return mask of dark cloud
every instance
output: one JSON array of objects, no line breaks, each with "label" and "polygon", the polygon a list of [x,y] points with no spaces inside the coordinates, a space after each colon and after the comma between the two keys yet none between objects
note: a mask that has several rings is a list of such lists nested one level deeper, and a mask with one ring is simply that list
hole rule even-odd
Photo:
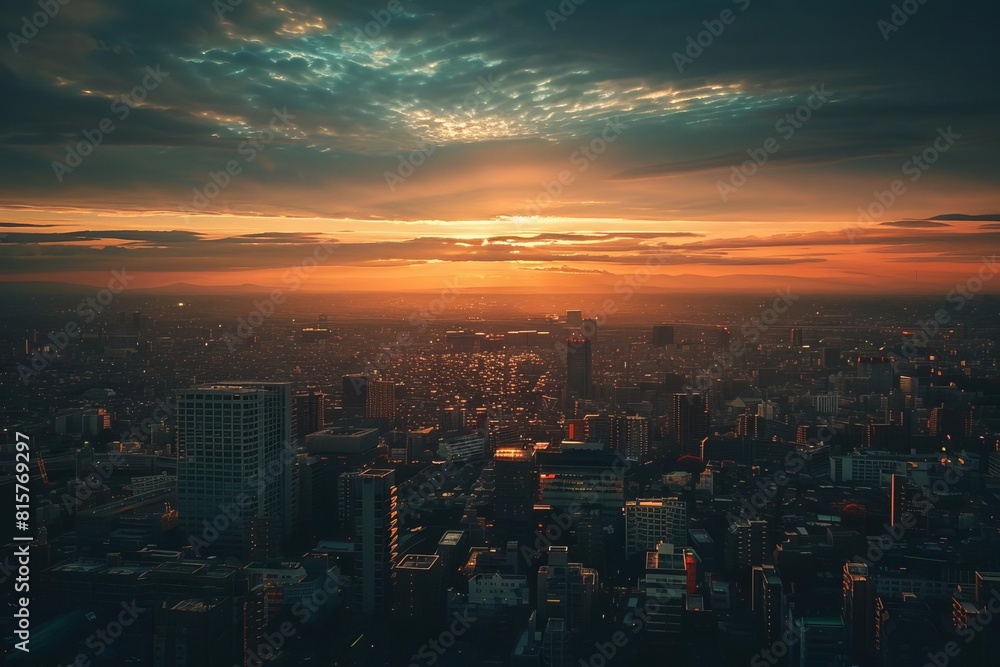
[{"label": "dark cloud", "polygon": [[891,221],[879,223],[882,226],[901,228],[910,228],[914,229],[925,228],[933,228],[948,227],[952,226],[945,223],[928,220],[903,220],[901,221]]}]

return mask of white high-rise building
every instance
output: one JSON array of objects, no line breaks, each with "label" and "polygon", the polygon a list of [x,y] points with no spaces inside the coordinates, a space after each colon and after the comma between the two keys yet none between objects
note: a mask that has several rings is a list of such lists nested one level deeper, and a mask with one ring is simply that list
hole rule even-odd
[{"label": "white high-rise building", "polygon": [[178,507],[180,524],[193,545],[206,549],[247,555],[254,550],[275,551],[265,545],[253,544],[253,524],[258,521],[258,536],[261,520],[280,525],[286,534],[294,527],[296,513],[293,484],[292,397],[291,383],[219,382],[176,391],[176,433],[179,450],[183,455],[178,464]]},{"label": "white high-rise building", "polygon": [[675,498],[647,498],[625,502],[626,530],[626,555],[631,556],[637,553],[653,551],[661,541],[680,547],[687,545],[687,508],[685,502]]}]

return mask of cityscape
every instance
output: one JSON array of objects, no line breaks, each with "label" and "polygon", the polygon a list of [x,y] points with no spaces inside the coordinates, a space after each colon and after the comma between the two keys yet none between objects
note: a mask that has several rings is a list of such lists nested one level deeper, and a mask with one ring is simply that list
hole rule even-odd
[{"label": "cityscape", "polygon": [[301,0],[15,0],[0,11],[8,42],[1,48],[0,221],[0,665],[42,667],[603,667],[711,665],[749,667],[986,667],[1000,664],[1000,317],[1000,215],[995,30],[1000,10],[986,3],[742,0],[343,1]]}]

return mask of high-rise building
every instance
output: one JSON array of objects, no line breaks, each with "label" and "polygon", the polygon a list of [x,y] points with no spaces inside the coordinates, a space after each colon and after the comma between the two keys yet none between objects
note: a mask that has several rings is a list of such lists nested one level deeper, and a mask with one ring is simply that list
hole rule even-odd
[{"label": "high-rise building", "polygon": [[688,525],[686,503],[676,498],[645,498],[625,502],[626,536],[626,556],[631,556],[637,553],[644,553],[655,549],[658,544],[663,541],[679,546],[686,546]]},{"label": "high-rise building", "polygon": [[343,376],[342,396],[341,405],[343,414],[347,417],[356,416],[365,416],[366,410],[369,379],[367,376],[357,374]]},{"label": "high-rise building", "polygon": [[651,459],[650,437],[650,426],[648,418],[636,415],[620,415],[612,418],[611,423],[611,448],[616,451],[622,452],[627,458],[639,461]]},{"label": "high-rise building", "polygon": [[727,536],[726,550],[727,568],[741,579],[747,581],[753,567],[762,565],[768,560],[767,521],[739,518],[730,524]]},{"label": "high-rise building", "polygon": [[584,439],[589,443],[601,443],[607,447],[612,446],[613,434],[613,418],[603,413],[586,415],[583,420],[584,424]]},{"label": "high-rise building", "polygon": [[[178,447],[186,454],[178,465],[178,507],[180,524],[187,535],[204,540],[207,525],[219,534],[208,547],[231,553],[250,554],[253,519],[273,519],[283,526],[287,535],[296,525],[292,474],[292,407],[290,383],[243,383],[207,384],[176,392],[176,417]],[[221,531],[214,527],[220,515],[226,516],[227,528]]]},{"label": "high-rise building", "polygon": [[395,385],[392,381],[374,380],[369,380],[367,391],[365,416],[373,418],[379,418],[391,420],[395,418]]},{"label": "high-rise building", "polygon": [[697,456],[701,456],[701,441],[709,435],[709,416],[707,395],[700,392],[678,393],[673,394],[672,428],[674,438],[682,454]]},{"label": "high-rise building", "polygon": [[424,628],[435,629],[444,615],[445,595],[445,574],[441,557],[436,554],[411,554],[404,555],[395,567],[396,606],[395,611],[399,620],[409,628],[419,631]]},{"label": "high-rise building", "polygon": [[787,602],[782,581],[773,565],[762,565],[753,567],[752,609],[755,622],[756,636],[761,647],[770,647],[781,641],[787,626],[786,618]]},{"label": "high-rise building", "polygon": [[681,630],[681,620],[684,596],[688,589],[689,579],[696,577],[693,551],[686,549],[677,548],[672,544],[663,541],[653,550],[646,552],[644,574],[640,577],[639,584],[640,591],[646,594],[647,599],[655,600],[656,605],[649,605],[650,611],[645,630],[656,643],[673,642],[680,638]]},{"label": "high-rise building", "polygon": [[890,517],[892,525],[899,525],[904,526],[908,529],[920,530],[926,527],[926,515],[924,511],[926,502],[921,500],[924,495],[908,476],[900,474],[892,474],[890,488]]},{"label": "high-rise building", "polygon": [[803,330],[800,328],[790,328],[790,345],[794,347],[801,347],[803,344]]},{"label": "high-rise building", "polygon": [[865,664],[874,650],[876,618],[875,607],[876,585],[870,574],[867,564],[856,562],[848,562],[844,564],[842,585],[843,593],[843,614],[851,657],[855,664]]},{"label": "high-rise building", "polygon": [[294,396],[296,435],[299,443],[303,442],[306,435],[321,430],[325,424],[326,404],[326,394],[316,387],[310,387],[303,391],[296,392]]},{"label": "high-rise building", "polygon": [[385,610],[390,598],[394,574],[394,566],[397,560],[398,521],[396,511],[397,496],[394,471],[387,469],[366,469],[352,478],[354,486],[351,500],[355,510],[355,521],[356,541],[362,546],[357,558],[360,569],[360,579],[355,589],[355,604],[362,614],[369,615]]},{"label": "high-rise building", "polygon": [[538,492],[538,475],[536,471],[534,458],[531,451],[517,447],[501,447],[496,450],[493,461],[495,485],[494,502],[495,517],[494,526],[499,543],[525,536],[530,533],[533,522],[533,508]]},{"label": "high-rise building", "polygon": [[551,546],[548,550],[548,563],[538,569],[538,619],[542,624],[551,619],[562,619],[569,631],[583,631],[592,623],[599,583],[599,576],[596,570],[584,567],[581,563],[568,563],[568,548],[564,546]]},{"label": "high-rise building", "polygon": [[674,336],[675,334],[673,325],[662,324],[658,325],[654,325],[652,331],[652,345],[655,347],[664,347],[668,345],[674,344],[675,340]]},{"label": "high-rise building", "polygon": [[566,326],[572,328],[578,328],[582,327],[582,311],[578,310],[567,310],[566,317]]},{"label": "high-rise building", "polygon": [[567,339],[566,358],[566,385],[567,399],[571,404],[574,398],[587,399],[592,398],[592,373],[591,340],[580,336],[572,336]]}]

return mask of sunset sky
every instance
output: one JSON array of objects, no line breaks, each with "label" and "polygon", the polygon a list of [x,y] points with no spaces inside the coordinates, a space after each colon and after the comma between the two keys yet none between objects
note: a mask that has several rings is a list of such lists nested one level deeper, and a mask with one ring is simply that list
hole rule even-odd
[{"label": "sunset sky", "polygon": [[[0,10],[8,35],[0,51],[0,117],[0,280],[106,284],[109,270],[125,268],[137,276],[135,286],[281,284],[285,271],[309,258],[318,243],[331,244],[330,253],[302,290],[436,289],[452,278],[466,288],[603,289],[653,262],[651,288],[769,290],[780,285],[835,292],[944,293],[976,272],[1000,245],[1000,187],[996,28],[1000,12],[929,0],[894,30],[892,3],[739,0],[650,2],[543,0],[373,0],[361,2],[226,0],[70,0],[29,39],[16,38],[39,4],[17,0]],[[768,158],[742,185],[731,180],[732,170],[750,159],[748,151]],[[67,153],[87,136],[100,139],[79,161]],[[897,193],[887,208],[876,201],[898,179]],[[678,58],[700,34],[704,47]],[[912,161],[923,153],[934,160],[923,168]],[[859,224],[859,208],[873,213]]]}]

